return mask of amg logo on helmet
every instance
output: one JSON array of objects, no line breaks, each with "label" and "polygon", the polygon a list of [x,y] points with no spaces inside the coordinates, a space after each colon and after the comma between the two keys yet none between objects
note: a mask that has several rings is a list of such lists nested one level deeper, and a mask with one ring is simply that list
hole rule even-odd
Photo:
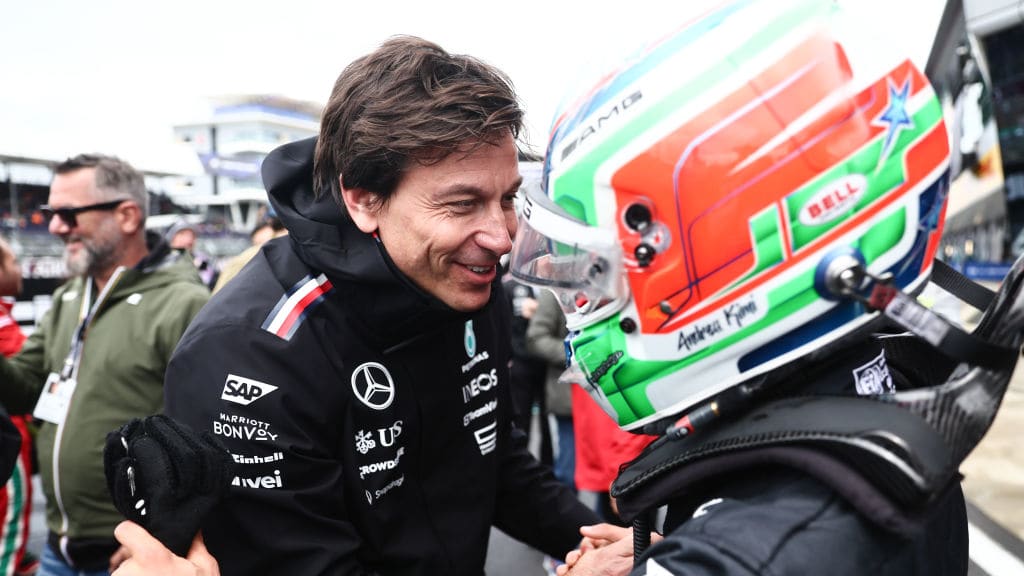
[{"label": "amg logo on helmet", "polygon": [[244,405],[248,405],[254,401],[273,392],[277,387],[266,383],[246,378],[231,374],[229,374],[226,380],[221,399],[232,402]]},{"label": "amg logo on helmet", "polygon": [[831,182],[824,186],[809,199],[800,212],[799,219],[802,224],[809,226],[818,226],[839,218],[852,208],[862,197],[867,185],[865,177],[859,174],[852,174]]},{"label": "amg logo on helmet", "polygon": [[595,134],[605,126],[605,123],[611,121],[612,119],[628,109],[642,98],[642,92],[638,90],[626,96],[594,121],[585,126],[580,132],[579,136],[569,141],[563,149],[559,158],[563,160],[571,154],[587,138]]}]

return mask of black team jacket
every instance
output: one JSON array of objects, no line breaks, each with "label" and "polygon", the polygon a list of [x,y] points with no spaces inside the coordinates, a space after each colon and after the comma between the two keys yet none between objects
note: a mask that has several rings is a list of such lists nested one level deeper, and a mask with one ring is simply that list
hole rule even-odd
[{"label": "black team jacket", "polygon": [[229,497],[210,513],[202,527],[207,547],[219,561],[222,574],[303,575],[327,574],[482,575],[491,525],[553,556],[562,556],[579,542],[578,527],[599,520],[526,451],[525,436],[513,426],[508,373],[510,327],[497,280],[489,304],[476,313],[458,313],[416,287],[395,268],[381,244],[349,222],[329,193],[316,198],[311,181],[314,138],[282,146],[265,160],[262,173],[274,207],[290,234],[270,242],[196,317],[173,356],[166,378],[166,413],[196,429],[212,431],[230,450],[237,466]]}]

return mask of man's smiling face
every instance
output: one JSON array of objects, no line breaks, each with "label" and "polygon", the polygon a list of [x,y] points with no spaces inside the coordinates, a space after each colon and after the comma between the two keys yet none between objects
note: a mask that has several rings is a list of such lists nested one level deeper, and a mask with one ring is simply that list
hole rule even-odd
[{"label": "man's smiling face", "polygon": [[381,205],[371,210],[349,210],[358,226],[365,232],[376,231],[387,252],[398,268],[418,286],[455,310],[466,312],[480,309],[489,301],[492,283],[497,275],[499,258],[510,251],[517,224],[513,201],[522,180],[518,170],[518,152],[511,134],[507,134],[497,141],[456,151],[439,162],[426,165],[412,162],[392,195]]}]

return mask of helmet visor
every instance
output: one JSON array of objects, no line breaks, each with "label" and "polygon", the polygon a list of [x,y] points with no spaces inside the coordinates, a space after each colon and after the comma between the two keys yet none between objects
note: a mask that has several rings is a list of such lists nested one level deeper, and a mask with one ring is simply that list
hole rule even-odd
[{"label": "helmet visor", "polygon": [[520,281],[552,290],[566,315],[567,325],[571,328],[605,318],[619,310],[627,299],[628,291],[622,272],[622,255],[620,245],[611,231],[591,226],[571,216],[540,192],[529,190],[525,200],[510,261],[510,273]]}]

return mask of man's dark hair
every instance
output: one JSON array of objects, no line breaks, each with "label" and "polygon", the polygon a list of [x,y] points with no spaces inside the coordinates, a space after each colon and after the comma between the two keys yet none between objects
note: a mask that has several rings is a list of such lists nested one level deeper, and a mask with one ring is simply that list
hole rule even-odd
[{"label": "man's dark hair", "polygon": [[142,174],[125,161],[117,157],[99,154],[79,154],[60,163],[54,169],[55,174],[65,174],[88,168],[95,168],[95,184],[103,199],[113,200],[123,198],[131,199],[139,206],[142,214],[143,222],[148,213],[149,201]]},{"label": "man's dark hair", "polygon": [[342,175],[344,188],[365,188],[383,202],[393,193],[410,162],[428,164],[440,161],[466,145],[473,147],[497,142],[506,132],[517,138],[522,127],[523,115],[510,80],[504,73],[470,56],[450,54],[434,43],[411,36],[397,36],[385,42],[375,51],[352,62],[339,76],[324,111],[315,155],[314,174],[318,194],[329,189],[341,203],[338,175]]}]

